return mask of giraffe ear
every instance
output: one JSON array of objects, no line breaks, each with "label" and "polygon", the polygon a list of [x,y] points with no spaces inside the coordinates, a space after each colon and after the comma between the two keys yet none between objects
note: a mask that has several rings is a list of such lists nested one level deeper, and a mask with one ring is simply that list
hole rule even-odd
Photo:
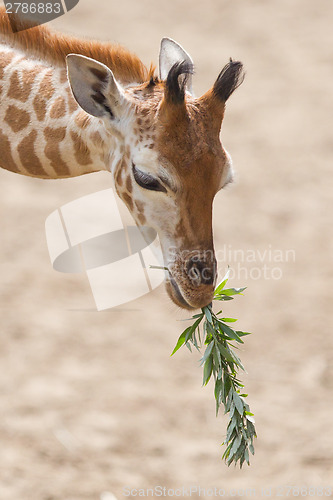
[{"label": "giraffe ear", "polygon": [[98,117],[107,116],[113,120],[120,117],[123,113],[126,100],[122,87],[116,80],[111,70],[103,64],[93,59],[83,56],[75,54],[69,54],[66,58],[68,78],[73,95],[80,107],[89,114]]},{"label": "giraffe ear", "polygon": [[[189,66],[193,67],[193,61],[189,54],[176,42],[169,38],[163,38],[161,42],[160,52],[159,59],[159,71],[161,80],[166,80],[171,69],[176,63],[186,62]],[[187,79],[186,86],[186,90],[192,94],[192,74]]]}]

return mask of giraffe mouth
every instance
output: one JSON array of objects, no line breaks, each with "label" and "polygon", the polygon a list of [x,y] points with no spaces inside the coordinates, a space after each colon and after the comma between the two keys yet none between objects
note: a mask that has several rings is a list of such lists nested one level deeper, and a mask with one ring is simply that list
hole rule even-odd
[{"label": "giraffe mouth", "polygon": [[174,302],[181,307],[186,309],[195,310],[196,308],[190,305],[185,299],[176,281],[169,272],[169,282],[171,286],[170,289],[171,297]]},{"label": "giraffe mouth", "polygon": [[181,308],[193,311],[201,308],[212,302],[214,291],[214,284],[208,287],[205,284],[198,287],[189,286],[189,289],[186,289],[186,293],[183,291],[182,284],[178,284],[178,282],[169,270],[169,274],[166,280],[166,289],[169,296],[173,302]]}]

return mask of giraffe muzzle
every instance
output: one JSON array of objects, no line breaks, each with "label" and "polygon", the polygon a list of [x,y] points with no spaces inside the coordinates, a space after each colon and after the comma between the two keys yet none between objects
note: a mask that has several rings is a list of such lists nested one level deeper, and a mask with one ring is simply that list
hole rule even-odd
[{"label": "giraffe muzzle", "polygon": [[217,266],[214,254],[211,252],[208,258],[204,256],[204,252],[191,252],[190,256],[183,260],[179,258],[169,266],[169,276],[166,282],[166,288],[170,297],[178,306],[188,309],[197,309],[205,306],[212,301],[215,287],[217,272]]}]

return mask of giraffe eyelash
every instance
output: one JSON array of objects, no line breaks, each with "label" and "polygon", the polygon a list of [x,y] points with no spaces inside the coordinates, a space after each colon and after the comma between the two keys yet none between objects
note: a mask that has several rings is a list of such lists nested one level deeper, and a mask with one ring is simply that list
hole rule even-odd
[{"label": "giraffe eyelash", "polygon": [[145,189],[156,191],[164,192],[166,193],[167,191],[165,187],[155,178],[152,176],[141,171],[136,167],[134,163],[132,163],[132,169],[134,178],[137,184],[141,187]]}]

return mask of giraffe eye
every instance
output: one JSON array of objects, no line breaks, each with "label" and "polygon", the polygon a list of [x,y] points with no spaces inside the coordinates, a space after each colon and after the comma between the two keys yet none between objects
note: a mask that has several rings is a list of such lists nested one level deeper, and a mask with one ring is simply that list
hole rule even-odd
[{"label": "giraffe eye", "polygon": [[150,175],[146,173],[141,171],[132,163],[132,166],[134,178],[138,185],[143,188],[146,189],[150,190],[163,192],[167,192],[166,189],[157,179]]}]

